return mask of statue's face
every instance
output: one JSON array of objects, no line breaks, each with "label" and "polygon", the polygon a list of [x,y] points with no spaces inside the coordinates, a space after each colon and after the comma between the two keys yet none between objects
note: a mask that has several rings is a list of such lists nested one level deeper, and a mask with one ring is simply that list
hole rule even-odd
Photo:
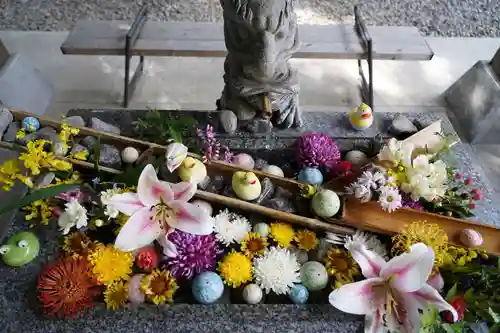
[{"label": "statue's face", "polygon": [[10,266],[21,266],[26,264],[33,260],[37,256],[39,252],[39,242],[37,238],[33,233],[29,232],[18,232],[8,239],[7,243],[0,248],[0,253],[2,256],[5,263]]},{"label": "statue's face", "polygon": [[295,17],[291,7],[289,8],[288,13],[284,12],[284,5],[290,1],[248,0],[248,10],[252,13],[246,17],[239,17],[240,20],[234,25],[239,30],[231,32],[234,36],[233,40],[238,47],[238,56],[243,57],[245,75],[262,78],[272,78],[287,59],[282,59],[288,54],[287,51],[294,47],[297,38],[296,33],[297,29]]}]

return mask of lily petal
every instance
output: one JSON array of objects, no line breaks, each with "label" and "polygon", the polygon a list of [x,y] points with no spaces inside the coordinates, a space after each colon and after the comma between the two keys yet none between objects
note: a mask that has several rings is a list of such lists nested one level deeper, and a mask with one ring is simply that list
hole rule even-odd
[{"label": "lily petal", "polygon": [[207,214],[206,210],[187,202],[178,200],[169,202],[169,206],[172,208],[176,215],[176,220],[169,222],[170,226],[176,229],[178,229],[184,232],[196,235],[207,235],[213,233],[214,224],[214,220]]},{"label": "lily petal", "polygon": [[187,156],[188,151],[188,147],[181,143],[175,142],[168,145],[166,151],[165,158],[166,156],[166,165],[168,169],[171,173],[180,166],[182,162]]},{"label": "lily petal", "polygon": [[158,222],[154,218],[155,211],[145,207],[133,214],[121,229],[115,241],[115,247],[122,251],[127,252],[135,250],[151,244],[154,240],[160,236],[162,231]]},{"label": "lily petal", "polygon": [[[373,291],[372,287],[385,282],[379,278],[372,278],[344,285],[330,293],[329,300],[332,305],[343,312],[360,315],[368,314],[372,314],[373,309],[377,307],[374,291]],[[386,300],[382,299],[383,303]]]},{"label": "lily petal", "polygon": [[421,325],[421,321],[420,314],[418,310],[418,303],[415,299],[411,294],[407,294],[401,293],[399,296],[399,300],[400,304],[396,307],[397,315],[402,324],[404,328],[404,333],[419,333]]},{"label": "lily petal", "polygon": [[380,333],[384,331],[384,327],[381,314],[379,310],[376,310],[374,314],[372,315],[367,314],[365,317],[365,333]]},{"label": "lily petal", "polygon": [[166,202],[173,200],[173,193],[168,183],[158,180],[155,169],[154,169],[153,165],[149,164],[143,170],[139,178],[137,189],[137,193],[140,200],[146,207],[151,207],[159,203],[161,198]]},{"label": "lily petal", "polygon": [[386,265],[386,262],[381,256],[374,252],[366,249],[365,245],[354,243],[350,243],[352,244],[346,246],[347,250],[349,251],[360,267],[365,278],[369,278],[378,277],[382,268]]},{"label": "lily petal", "polygon": [[435,289],[440,292],[443,289],[444,285],[444,281],[440,273],[438,272],[429,277],[429,278],[426,283]]},{"label": "lily petal", "polygon": [[101,200],[104,205],[108,205],[113,207],[122,213],[128,216],[132,215],[144,207],[143,203],[139,199],[138,195],[135,193],[124,193],[122,194],[116,194],[112,196],[108,200],[101,196]]},{"label": "lily petal", "polygon": [[175,244],[168,239],[168,235],[176,229],[170,228],[167,233],[163,233],[157,240],[160,245],[163,249],[163,253],[166,257],[170,257],[172,258],[177,256],[178,254],[177,248],[176,248]]},{"label": "lily petal", "polygon": [[419,290],[406,295],[413,296],[418,303],[418,307],[422,309],[428,306],[432,306],[436,308],[440,311],[448,311],[452,312],[453,317],[453,321],[456,322],[459,318],[457,313],[454,307],[450,304],[444,300],[437,290],[425,283]]},{"label": "lily petal", "polygon": [[197,188],[197,184],[193,182],[181,182],[176,184],[174,183],[166,183],[169,185],[173,192],[173,200],[188,201],[193,197],[196,192]]},{"label": "lily petal", "polygon": [[411,252],[402,254],[391,259],[381,271],[380,276],[386,280],[390,279],[390,283],[392,287],[401,292],[413,292],[419,290],[426,282],[432,270],[434,263],[434,250],[421,242],[411,246]]}]

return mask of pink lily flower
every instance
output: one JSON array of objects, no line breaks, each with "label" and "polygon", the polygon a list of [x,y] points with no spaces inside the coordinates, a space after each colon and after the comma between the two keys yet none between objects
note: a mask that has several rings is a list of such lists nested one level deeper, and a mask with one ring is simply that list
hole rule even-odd
[{"label": "pink lily flower", "polygon": [[366,280],[345,285],[333,291],[329,296],[329,300],[332,305],[342,311],[353,314],[365,315],[365,332],[376,333],[384,331],[386,326],[390,331],[400,331],[408,333],[419,333],[421,324],[419,310],[432,305],[440,311],[451,311],[454,321],[458,321],[458,315],[453,306],[446,302],[436,289],[426,283],[432,270],[434,262],[434,250],[422,243],[411,246],[411,252],[395,257],[387,262],[377,254],[366,249],[364,245],[354,244],[348,249],[359,265]]},{"label": "pink lily flower", "polygon": [[213,221],[205,210],[187,202],[196,192],[197,184],[184,182],[176,184],[158,180],[155,169],[152,165],[147,165],[143,170],[139,178],[137,189],[137,193],[126,193],[114,195],[108,200],[104,204],[113,206],[122,213],[131,217],[121,229],[115,241],[115,247],[123,251],[130,252],[150,244],[157,238],[170,256],[175,256],[177,252],[173,243],[169,242],[166,236],[176,229],[196,235],[206,235],[213,232]]}]

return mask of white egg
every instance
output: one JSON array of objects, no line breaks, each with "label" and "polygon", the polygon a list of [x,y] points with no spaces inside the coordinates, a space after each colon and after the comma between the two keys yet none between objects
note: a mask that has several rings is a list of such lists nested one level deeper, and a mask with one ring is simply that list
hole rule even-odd
[{"label": "white egg", "polygon": [[284,173],[282,169],[279,167],[275,165],[266,165],[262,170],[263,172],[271,174],[276,176],[283,177],[284,177]]},{"label": "white egg", "polygon": [[194,205],[202,209],[210,216],[212,215],[213,211],[212,205],[209,202],[201,200],[195,200],[191,202]]},{"label": "white egg", "polygon": [[362,165],[368,163],[369,160],[367,156],[364,152],[357,150],[352,150],[348,152],[347,152],[345,156],[345,160],[353,165]]},{"label": "white egg", "polygon": [[258,223],[253,226],[253,231],[257,233],[262,237],[267,237],[269,233],[269,225],[265,223]]},{"label": "white egg", "polygon": [[139,157],[139,153],[137,149],[133,147],[126,147],[126,148],[122,150],[121,154],[122,160],[124,163],[131,164],[135,162],[138,158]]},{"label": "white egg", "polygon": [[243,290],[242,295],[244,300],[249,304],[257,304],[262,301],[263,296],[263,292],[261,288],[256,284],[248,284]]}]

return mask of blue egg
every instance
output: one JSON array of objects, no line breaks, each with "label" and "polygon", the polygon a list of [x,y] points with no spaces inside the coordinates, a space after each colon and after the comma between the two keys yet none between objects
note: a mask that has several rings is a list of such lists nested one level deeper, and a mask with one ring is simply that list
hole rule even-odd
[{"label": "blue egg", "polygon": [[298,179],[300,182],[312,185],[321,184],[323,183],[323,176],[320,170],[315,168],[305,168],[300,171],[298,175]]},{"label": "blue egg", "polygon": [[222,296],[224,289],[224,285],[222,280],[220,276],[213,272],[203,272],[194,278],[192,285],[192,292],[194,297],[196,301],[202,304],[210,304],[215,302]]},{"label": "blue egg", "polygon": [[27,117],[23,119],[23,128],[28,132],[33,132],[37,131],[40,127],[40,123],[39,123],[38,119],[37,119],[33,117]]},{"label": "blue egg", "polygon": [[309,292],[307,288],[301,284],[295,284],[292,288],[290,294],[290,298],[294,304],[306,304],[309,296]]}]

